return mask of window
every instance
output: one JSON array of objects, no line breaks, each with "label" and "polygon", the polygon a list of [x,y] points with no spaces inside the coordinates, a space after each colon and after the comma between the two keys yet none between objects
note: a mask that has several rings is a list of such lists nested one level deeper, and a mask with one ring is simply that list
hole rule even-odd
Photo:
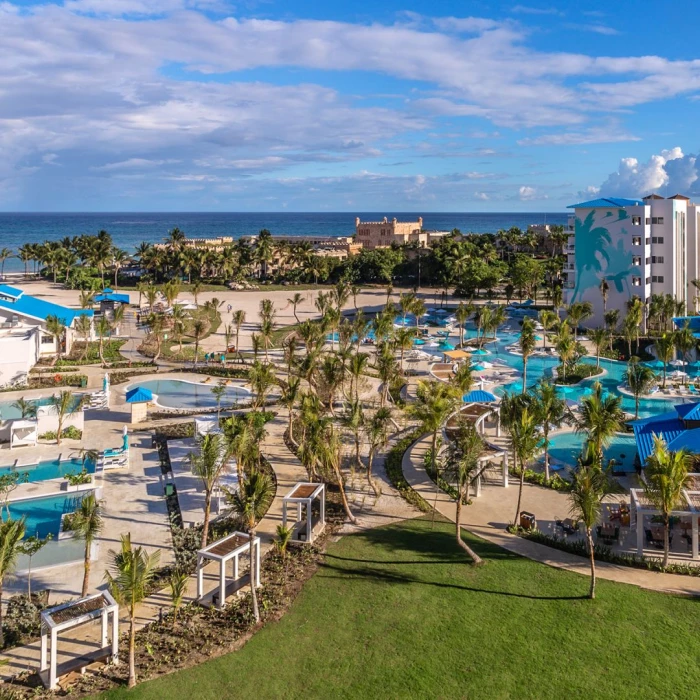
[{"label": "window", "polygon": [[641,217],[639,216],[632,216],[632,225],[641,225]]},{"label": "window", "polygon": [[652,276],[652,282],[655,283],[663,283],[664,281],[664,277],[662,276]]},{"label": "window", "polygon": [[652,237],[652,243],[655,244],[663,244],[664,242],[664,237]]},{"label": "window", "polygon": [[641,261],[642,260],[641,257],[635,256],[633,256],[633,265],[635,266],[639,266],[642,264]]},{"label": "window", "polygon": [[645,240],[645,245],[649,245],[651,242],[651,238],[647,237]]},{"label": "window", "polygon": [[632,240],[632,244],[635,245],[641,245],[641,237],[633,237]]},{"label": "window", "polygon": [[649,285],[651,282],[651,277],[647,277],[646,280],[646,285]]},{"label": "window", "polygon": [[646,225],[650,225],[651,223],[651,219],[650,217],[646,217],[645,221]]},{"label": "window", "polygon": [[632,285],[636,287],[642,286],[641,285],[641,278],[639,277],[632,277]]},{"label": "window", "polygon": [[664,262],[664,256],[652,256],[652,263],[656,263],[663,264]]},{"label": "window", "polygon": [[652,259],[651,257],[647,257],[645,263],[646,261],[646,265],[649,265],[651,263]]},{"label": "window", "polygon": [[54,341],[54,337],[50,335],[42,335],[41,340],[41,344],[52,344]]},{"label": "window", "polygon": [[664,223],[664,217],[652,217],[651,223],[654,224],[658,224],[663,225]]}]

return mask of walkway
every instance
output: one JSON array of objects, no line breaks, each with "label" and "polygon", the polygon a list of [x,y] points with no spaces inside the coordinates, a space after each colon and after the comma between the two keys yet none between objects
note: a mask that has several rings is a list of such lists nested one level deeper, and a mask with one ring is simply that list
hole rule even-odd
[{"label": "walkway", "polygon": [[[475,498],[470,506],[463,508],[462,515],[463,528],[476,535],[509,551],[545,564],[584,575],[590,576],[589,564],[586,559],[530,541],[506,531],[507,524],[513,521],[517,503],[518,483],[512,480],[508,488],[494,485],[483,486],[481,497]],[[650,590],[687,595],[700,595],[700,577],[658,573],[600,562],[596,566],[598,578],[635,585]],[[423,467],[423,459],[430,446],[430,435],[425,435],[414,443],[404,455],[402,466],[404,475],[410,485],[443,516],[453,522],[456,518],[456,503],[447,493],[437,489]],[[521,508],[535,513],[558,514],[563,518],[568,516],[568,506],[563,495],[555,491],[525,483]]]}]

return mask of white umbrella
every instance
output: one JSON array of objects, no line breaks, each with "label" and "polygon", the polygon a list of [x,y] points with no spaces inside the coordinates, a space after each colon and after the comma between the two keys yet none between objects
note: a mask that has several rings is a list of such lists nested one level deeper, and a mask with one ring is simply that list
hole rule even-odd
[{"label": "white umbrella", "polygon": [[673,359],[669,364],[675,367],[681,367],[685,364],[682,360],[678,359]]}]

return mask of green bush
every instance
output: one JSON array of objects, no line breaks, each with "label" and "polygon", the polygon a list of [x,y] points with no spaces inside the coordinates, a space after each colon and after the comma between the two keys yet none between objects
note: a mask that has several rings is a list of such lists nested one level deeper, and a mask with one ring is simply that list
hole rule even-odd
[{"label": "green bush", "polygon": [[415,440],[422,434],[420,430],[416,430],[408,435],[400,439],[389,451],[386,456],[385,463],[385,470],[391,484],[400,493],[403,498],[423,512],[430,512],[432,508],[408,483],[403,475],[402,466],[403,455]]},{"label": "green bush", "polygon": [[5,647],[17,646],[32,638],[38,637],[40,633],[40,608],[25,595],[15,595],[9,599],[3,621],[3,631],[5,635]]},{"label": "green bush", "polygon": [[557,376],[556,383],[569,385],[577,383],[585,379],[602,374],[603,370],[594,364],[585,363],[581,362],[567,368],[565,378],[562,364],[556,368],[557,372]]},{"label": "green bush", "polygon": [[83,435],[83,431],[79,429],[74,426],[69,426],[63,430],[61,434],[62,438],[68,439],[81,440]]},{"label": "green bush", "polygon": [[92,475],[83,469],[81,472],[71,473],[67,473],[65,476],[66,479],[71,486],[78,486],[90,483],[92,479]]},{"label": "green bush", "polygon": [[48,431],[44,433],[39,435],[39,439],[44,440],[56,440],[57,438],[57,433],[54,431]]},{"label": "green bush", "polygon": [[[524,481],[528,483],[537,485],[559,491],[568,492],[571,487],[571,483],[555,473],[547,480],[545,472],[537,472],[526,468]],[[514,477],[520,479],[520,469],[516,469],[510,468],[509,473]]]}]

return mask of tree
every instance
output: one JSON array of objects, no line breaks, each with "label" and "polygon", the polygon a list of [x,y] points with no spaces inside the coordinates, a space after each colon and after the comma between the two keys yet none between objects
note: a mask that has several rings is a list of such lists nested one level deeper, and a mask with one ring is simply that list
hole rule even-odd
[{"label": "tree", "polygon": [[54,537],[50,532],[43,538],[38,537],[38,535],[34,535],[23,540],[19,545],[20,553],[28,557],[28,562],[27,583],[28,587],[27,592],[27,596],[30,601],[32,597],[31,586],[32,558]]},{"label": "tree", "polygon": [[538,318],[543,328],[543,333],[544,341],[543,346],[546,350],[547,344],[547,333],[556,326],[559,320],[556,314],[552,311],[548,309],[544,309],[539,312]]},{"label": "tree", "polygon": [[389,408],[383,407],[378,409],[368,421],[365,421],[365,431],[368,443],[368,453],[367,476],[368,482],[377,497],[381,494],[372,478],[372,471],[373,461],[377,451],[386,446],[388,439],[389,427],[391,419],[391,412]]},{"label": "tree", "polygon": [[291,305],[293,309],[293,313],[296,323],[298,324],[300,323],[299,319],[297,315],[297,307],[304,302],[304,297],[300,292],[296,292],[292,297],[287,299],[289,305]]},{"label": "tree", "polygon": [[1,604],[5,578],[14,571],[18,557],[21,552],[21,542],[25,533],[25,521],[24,517],[14,520],[8,517],[5,521],[0,520],[0,648],[4,647],[3,616],[3,607]]},{"label": "tree", "polygon": [[600,356],[603,349],[607,346],[609,339],[607,330],[603,328],[597,328],[593,329],[589,329],[588,335],[596,350],[596,367],[600,369]]},{"label": "tree", "polygon": [[344,510],[347,518],[354,525],[357,521],[350,508],[345,490],[344,482],[341,470],[341,466],[343,455],[343,444],[339,434],[332,423],[328,422],[322,432],[323,439],[320,448],[320,459],[321,463],[326,470],[334,474],[339,489]]},{"label": "tree", "polygon": [[669,451],[664,439],[655,435],[653,448],[650,455],[647,459],[643,484],[644,491],[647,498],[659,511],[663,520],[664,528],[664,555],[662,563],[664,567],[668,566],[669,548],[670,515],[682,502],[684,489],[688,480],[689,467],[692,463],[692,456],[684,449],[674,452]]},{"label": "tree", "polygon": [[248,371],[248,380],[254,395],[253,406],[257,409],[263,407],[265,404],[268,392],[276,383],[276,378],[272,367],[268,364],[255,360],[253,364]]},{"label": "tree", "polygon": [[482,560],[462,538],[461,525],[462,506],[468,495],[469,486],[478,478],[483,469],[480,464],[479,459],[486,445],[472,423],[462,423],[459,428],[455,437],[448,447],[445,470],[457,483],[456,515],[455,522],[457,544],[464,550],[476,565],[483,564]]},{"label": "tree", "polygon": [[666,384],[667,365],[672,361],[675,355],[675,349],[676,347],[673,333],[663,333],[660,337],[655,340],[654,347],[657,357],[663,364],[662,372],[663,378],[662,387],[665,388]]},{"label": "tree", "polygon": [[209,327],[208,322],[202,318],[198,318],[193,321],[191,329],[191,334],[194,339],[195,344],[194,355],[194,367],[196,368],[198,360],[199,346],[201,341],[205,336]]},{"label": "tree", "polygon": [[592,443],[595,449],[595,453],[602,462],[603,449],[608,446],[615,434],[620,430],[623,423],[625,414],[621,407],[622,398],[603,391],[601,383],[596,381],[593,386],[593,393],[582,398],[579,418],[576,424],[576,431],[585,434],[588,442]]},{"label": "tree", "polygon": [[641,394],[647,394],[656,381],[656,376],[651,368],[639,362],[639,358],[632,356],[629,361],[627,371],[623,374],[623,379],[627,384],[634,396],[635,402],[635,420],[639,415],[639,403]]},{"label": "tree", "polygon": [[607,310],[607,304],[609,289],[609,285],[606,279],[604,277],[600,283],[599,288],[601,295],[603,303],[603,308],[604,314]]},{"label": "tree", "polygon": [[177,616],[185,595],[189,578],[187,573],[176,568],[171,573],[168,580],[173,610],[173,629],[177,624]]},{"label": "tree", "polygon": [[290,379],[289,382],[282,387],[280,402],[288,409],[288,434],[290,442],[294,445],[297,445],[293,432],[293,425],[294,409],[299,395],[300,385],[300,381],[298,378]]},{"label": "tree", "polygon": [[572,517],[583,522],[586,532],[587,546],[590,560],[591,580],[589,595],[591,599],[595,598],[596,579],[595,558],[595,548],[592,532],[600,518],[602,498],[609,492],[607,477],[601,467],[600,460],[589,445],[578,459],[578,466],[572,475],[571,490],[569,494],[570,510]]},{"label": "tree", "polygon": [[12,250],[6,247],[0,248],[0,278],[4,279],[4,268],[6,260],[10,258],[15,256]]},{"label": "tree", "polygon": [[81,597],[88,596],[92,545],[103,529],[102,508],[102,502],[95,498],[94,492],[91,492],[82,499],[74,517],[73,531],[76,537],[84,541],[84,572]]},{"label": "tree", "polygon": [[65,319],[60,319],[54,315],[48,315],[46,319],[46,331],[53,337],[56,344],[56,353],[53,364],[55,365],[57,361],[61,359],[61,346],[66,329]]},{"label": "tree", "polygon": [[522,391],[523,395],[527,391],[526,387],[527,379],[527,363],[529,357],[535,349],[536,345],[534,322],[529,318],[525,318],[523,322],[519,340],[519,344],[523,359],[523,370]]},{"label": "tree", "polygon": [[612,346],[613,336],[617,328],[619,320],[619,309],[613,309],[608,311],[604,315],[604,319],[606,328],[609,334],[609,346],[612,351]]},{"label": "tree", "polygon": [[571,324],[575,333],[577,331],[582,321],[590,317],[593,313],[593,308],[591,303],[587,301],[583,302],[573,302],[567,309],[567,316]]},{"label": "tree", "polygon": [[540,437],[538,433],[537,417],[535,412],[524,404],[518,411],[518,415],[508,425],[514,457],[519,467],[520,473],[518,497],[515,515],[514,524],[518,525],[518,517],[520,512],[526,467],[538,451],[540,443]]},{"label": "tree", "polygon": [[565,321],[560,324],[559,331],[555,339],[555,349],[560,358],[563,377],[564,381],[566,378],[566,371],[576,352],[576,343],[572,335],[568,321]]},{"label": "tree", "polygon": [[269,477],[264,473],[254,470],[241,483],[238,490],[234,492],[228,491],[227,497],[235,512],[244,519],[248,530],[250,542],[249,552],[250,558],[250,579],[253,614],[257,624],[260,620],[260,615],[258,607],[256,584],[254,573],[256,571],[253,542],[255,537],[256,524],[266,513],[274,496],[274,487]]},{"label": "tree", "polygon": [[212,386],[210,390],[216,401],[217,409],[217,419],[220,419],[221,402],[226,393],[226,380],[220,379],[216,385]]},{"label": "tree", "polygon": [[75,330],[83,340],[84,345],[80,360],[84,361],[87,355],[89,348],[89,340],[92,330],[92,319],[88,316],[83,314],[78,316],[75,323]]},{"label": "tree", "polygon": [[227,445],[222,435],[218,433],[208,433],[200,439],[198,452],[189,454],[193,474],[201,480],[205,495],[203,528],[201,544],[202,549],[207,546],[212,496],[226,464],[228,453]]},{"label": "tree", "polygon": [[549,462],[549,448],[550,444],[548,438],[551,425],[556,429],[560,426],[566,414],[566,402],[558,396],[555,384],[540,379],[540,381],[533,391],[534,407],[538,420],[541,424],[544,441],[544,460],[545,476],[548,481],[550,477]]},{"label": "tree", "polygon": [[36,418],[38,408],[36,403],[25,399],[23,396],[14,401],[11,406],[19,411],[23,420]]},{"label": "tree", "polygon": [[52,395],[50,402],[56,412],[58,418],[57,439],[57,444],[60,446],[63,429],[63,425],[66,418],[72,415],[82,407],[80,401],[76,401],[71,391],[67,390],[63,390],[57,394]]},{"label": "tree", "polygon": [[240,358],[242,358],[239,341],[240,332],[241,326],[245,323],[246,315],[245,311],[241,310],[236,310],[233,314],[233,323],[235,327],[236,346],[236,350]]},{"label": "tree", "polygon": [[[104,355],[104,343],[105,337],[109,337],[112,331],[112,325],[107,317],[102,316],[95,322],[95,328],[98,338],[98,351],[102,368],[106,366],[106,361]],[[87,342],[86,344],[86,350],[87,348]]]},{"label": "tree", "polygon": [[396,348],[399,349],[400,355],[400,372],[403,373],[403,368],[404,354],[406,350],[410,350],[413,346],[416,333],[415,329],[402,327],[397,330],[394,336],[394,343]]},{"label": "tree", "polygon": [[117,552],[110,550],[110,569],[104,573],[110,591],[120,606],[126,607],[129,615],[129,668],[128,687],[133,688],[136,683],[135,656],[135,634],[136,608],[148,595],[149,587],[155,576],[160,559],[160,552],[147,553],[143,547],[132,547],[130,534],[122,534],[121,539],[121,549]]}]

